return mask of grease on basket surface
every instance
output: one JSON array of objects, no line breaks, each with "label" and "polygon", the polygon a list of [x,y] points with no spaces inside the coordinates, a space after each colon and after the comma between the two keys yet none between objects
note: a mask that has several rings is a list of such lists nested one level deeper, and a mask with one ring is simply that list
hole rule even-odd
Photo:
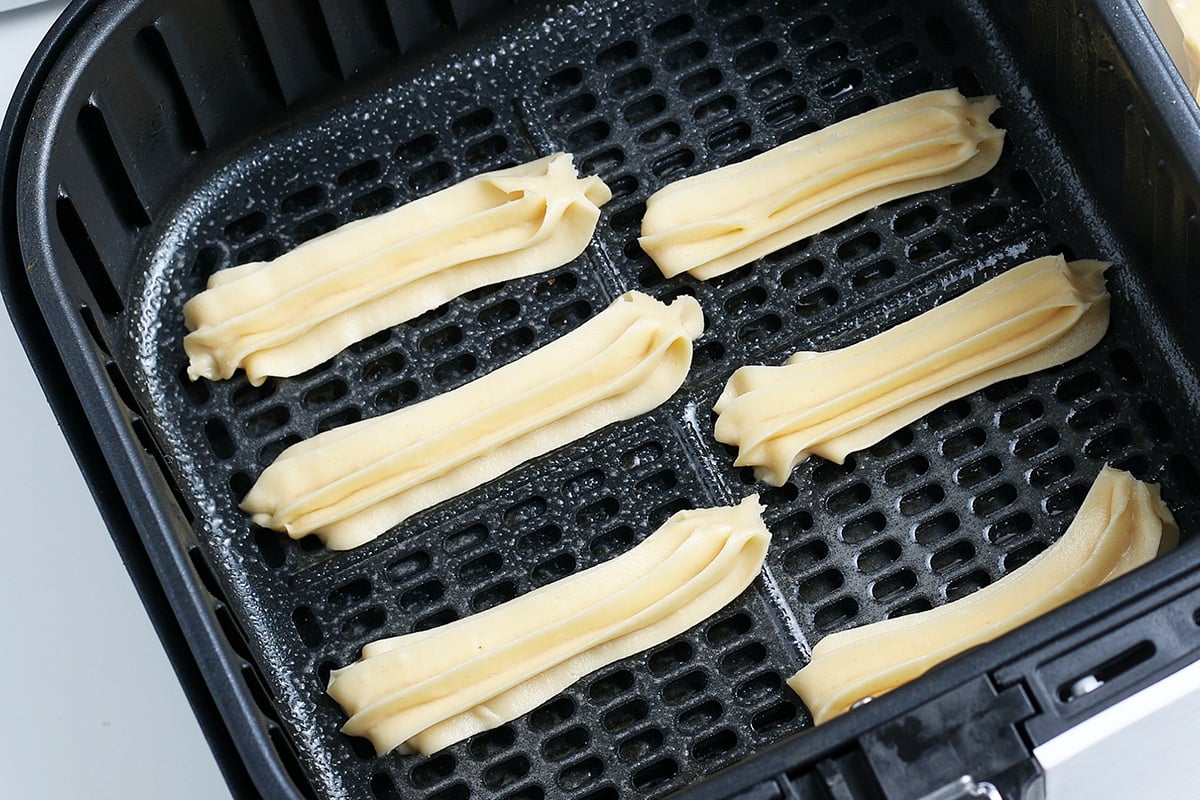
[{"label": "grease on basket surface", "polygon": [[612,195],[599,177],[578,178],[569,154],[559,153],[515,167],[482,174],[383,214],[348,224],[304,244],[270,262],[253,262],[214,273],[205,290],[186,303],[183,314],[190,333],[184,338],[191,378],[225,379],[243,367],[251,384],[260,385],[267,376],[293,376],[323,362],[354,342],[423,313],[475,288],[548,270],[571,261],[584,251],[593,234],[601,207]]},{"label": "grease on basket surface", "polygon": [[803,700],[818,724],[841,714],[862,698],[879,696],[920,675],[950,657],[991,640],[1147,562],[1176,546],[1179,534],[1173,516],[1160,497],[1158,486],[1141,482],[1126,472],[1106,467],[1099,474],[1070,526],[1059,540],[1012,573],[966,597],[931,610],[832,634],[814,646],[810,662],[787,681]]},{"label": "grease on basket surface", "polygon": [[954,89],[929,92],[879,107],[779,146],[746,161],[680,180],[658,191],[648,199],[639,242],[668,278],[686,271],[703,280],[728,272],[757,258],[826,229],[885,202],[981,176],[994,166],[1002,151],[1003,133],[987,121],[998,105],[994,97],[967,99]]},{"label": "grease on basket surface", "polygon": [[360,660],[331,674],[328,692],[349,715],[344,732],[369,738],[380,754],[396,748],[427,754],[527,713],[590,672],[658,644],[693,627],[735,599],[759,573],[770,540],[756,495],[735,506],[678,512],[640,544],[616,558],[540,588],[508,602],[441,627],[366,644]]},{"label": "grease on basket surface", "polygon": [[1088,351],[1103,337],[1109,321],[1109,297],[1102,274],[1109,264],[1096,261],[1066,261],[1060,256],[1049,256],[1024,263],[919,316],[851,346],[822,353],[798,352],[783,366],[746,366],[733,373],[716,405],[715,439],[738,447],[737,465],[753,465],[760,480],[782,486],[794,467],[813,453],[841,464],[848,453],[865,448],[943,404],[999,381],[1059,365]]},{"label": "grease on basket surface", "polygon": [[645,413],[665,401],[679,388],[691,365],[693,340],[703,331],[703,316],[697,300],[685,295],[666,305],[642,293],[630,292],[575,330],[528,355],[452,391],[390,413],[325,432],[288,448],[264,471],[241,504],[258,525],[286,532],[295,539],[314,532],[332,549],[349,549],[372,539],[414,513],[473,488],[530,459],[585,436],[609,424]]}]

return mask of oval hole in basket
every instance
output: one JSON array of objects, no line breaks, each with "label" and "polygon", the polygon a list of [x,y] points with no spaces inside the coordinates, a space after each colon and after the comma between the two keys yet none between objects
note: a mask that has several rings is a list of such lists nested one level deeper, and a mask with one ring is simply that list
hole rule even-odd
[{"label": "oval hole in basket", "polygon": [[571,122],[586,116],[596,109],[597,99],[592,93],[583,93],[567,99],[554,108],[553,115],[555,120],[562,123]]},{"label": "oval hole in basket", "polygon": [[686,702],[701,694],[707,689],[708,681],[706,674],[702,670],[694,669],[670,681],[664,685],[661,693],[665,701],[672,704],[677,704]]},{"label": "oval hole in basket", "polygon": [[720,661],[720,670],[723,675],[730,676],[739,676],[747,673],[767,658],[767,652],[765,646],[760,642],[752,641],[725,655]]},{"label": "oval hole in basket", "polygon": [[726,728],[700,740],[691,748],[691,756],[698,761],[707,761],[720,758],[737,748],[739,741],[737,735],[731,730]]},{"label": "oval hole in basket", "polygon": [[602,723],[606,730],[613,733],[625,730],[646,717],[649,712],[649,708],[645,700],[638,698],[626,702],[606,713],[602,719]]},{"label": "oval hole in basket", "polygon": [[737,101],[732,95],[722,95],[706,102],[696,107],[693,112],[693,117],[698,123],[705,124],[728,116],[736,109]]},{"label": "oval hole in basket", "polygon": [[664,740],[663,732],[657,728],[649,728],[630,736],[619,743],[616,749],[618,757],[623,761],[638,761],[662,747]]},{"label": "oval hole in basket", "polygon": [[839,628],[846,627],[857,615],[859,611],[859,604],[852,598],[844,597],[818,610],[814,615],[814,624],[819,631],[827,633]]},{"label": "oval hole in basket", "polygon": [[929,484],[919,489],[908,493],[901,498],[898,505],[900,512],[907,516],[913,516],[923,513],[941,503],[945,498],[945,491],[939,484]]},{"label": "oval hole in basket", "polygon": [[789,38],[793,43],[801,45],[810,43],[829,34],[833,29],[835,21],[825,13],[800,22],[792,28],[789,34]]},{"label": "oval hole in basket", "polygon": [[630,527],[622,525],[599,535],[590,542],[590,551],[597,559],[609,559],[626,551],[634,544],[634,532]]},{"label": "oval hole in basket", "polygon": [[374,606],[358,612],[345,620],[341,627],[340,632],[343,637],[349,639],[357,639],[383,626],[386,621],[386,614],[383,608]]},{"label": "oval hole in basket", "polygon": [[428,788],[451,776],[457,768],[457,762],[453,755],[446,753],[442,753],[412,768],[410,772],[410,780],[419,788]]},{"label": "oval hole in basket", "polygon": [[603,704],[610,702],[621,695],[626,693],[634,687],[635,681],[633,673],[627,669],[620,669],[614,672],[596,679],[589,685],[589,695],[593,701]]},{"label": "oval hole in basket", "polygon": [[549,761],[559,761],[569,757],[581,751],[587,747],[591,739],[590,734],[586,728],[581,726],[575,726],[545,740],[541,745],[541,756]]},{"label": "oval hole in basket", "polygon": [[236,453],[236,446],[224,421],[218,418],[210,418],[205,424],[204,429],[205,435],[211,446],[213,452],[219,459],[229,459]]},{"label": "oval hole in basket", "polygon": [[565,768],[559,772],[557,779],[558,786],[567,791],[575,791],[593,782],[603,774],[604,768],[604,762],[593,756],[582,760]]},{"label": "oval hole in basket", "polygon": [[678,715],[678,725],[683,730],[689,732],[705,729],[722,716],[725,709],[717,699],[710,699],[689,708]]},{"label": "oval hole in basket", "polygon": [[638,770],[633,775],[631,781],[634,788],[640,792],[647,792],[668,782],[679,773],[679,765],[673,758],[664,758]]},{"label": "oval hole in basket", "polygon": [[708,56],[709,48],[703,41],[695,40],[669,51],[663,58],[663,62],[667,69],[673,72],[679,71],[702,61]]},{"label": "oval hole in basket", "polygon": [[839,537],[848,544],[857,544],[865,541],[883,530],[887,524],[886,518],[880,511],[874,511],[855,519],[842,526]]},{"label": "oval hole in basket", "polygon": [[577,67],[569,67],[552,75],[544,81],[541,88],[543,93],[549,95],[555,95],[560,94],[571,88],[580,84],[583,79],[583,72]]},{"label": "oval hole in basket", "polygon": [[757,733],[763,733],[772,730],[788,723],[795,719],[798,713],[795,703],[789,700],[785,700],[776,703],[757,713],[751,719],[751,726]]},{"label": "oval hole in basket", "polygon": [[543,732],[556,727],[572,717],[576,709],[575,702],[568,697],[560,696],[542,705],[530,713],[529,718],[530,727],[536,731]]},{"label": "oval hole in basket", "polygon": [[651,32],[652,38],[660,42],[676,39],[690,31],[694,28],[694,20],[689,15],[678,15],[654,27]]},{"label": "oval hole in basket", "polygon": [[301,605],[294,609],[292,615],[292,621],[303,643],[310,648],[317,647],[322,643],[324,636],[316,616],[310,607]]},{"label": "oval hole in basket", "polygon": [[480,611],[491,608],[514,599],[517,595],[516,585],[511,581],[502,581],[478,592],[471,598],[471,606],[474,611]]},{"label": "oval hole in basket", "polygon": [[494,791],[498,790],[517,782],[530,772],[531,765],[529,760],[525,755],[517,754],[489,767],[482,773],[482,782],[485,787]]},{"label": "oval hole in basket", "polygon": [[689,643],[681,641],[653,651],[647,659],[647,667],[652,674],[659,676],[666,674],[675,670],[680,666],[690,661],[694,654],[694,649]]}]

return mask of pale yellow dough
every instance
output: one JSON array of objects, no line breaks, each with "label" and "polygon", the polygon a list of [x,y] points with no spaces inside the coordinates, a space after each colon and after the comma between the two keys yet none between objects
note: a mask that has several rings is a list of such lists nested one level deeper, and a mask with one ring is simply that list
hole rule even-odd
[{"label": "pale yellow dough", "polygon": [[352,343],[436,307],[472,289],[558,267],[582,254],[592,235],[602,206],[612,193],[598,177],[578,178],[569,154],[560,153],[515,167],[479,175],[378,216],[346,224],[269,262],[253,262],[214,273],[206,289],[184,305],[184,317],[190,332],[184,339],[191,378],[225,379],[243,367],[251,384],[260,385],[267,376],[293,376],[327,360]]},{"label": "pale yellow dough", "polygon": [[1194,96],[1200,97],[1200,0],[1168,0],[1168,5],[1181,31],[1184,56],[1182,65],[1176,53],[1171,54]]},{"label": "pale yellow dough", "polygon": [[287,448],[263,473],[241,503],[256,524],[286,532],[295,539],[314,532],[332,549],[348,549],[369,541],[412,514],[495,478],[522,463],[613,423],[645,413],[665,401],[679,388],[691,365],[692,342],[703,331],[703,314],[695,298],[683,295],[668,306],[644,294],[631,291],[574,331],[520,359],[452,391],[382,416],[331,430]]},{"label": "pale yellow dough", "polygon": [[667,278],[686,271],[700,279],[715,277],[888,201],[978,177],[994,167],[1002,151],[1003,133],[987,121],[998,105],[994,97],[966,99],[956,89],[929,92],[880,107],[782,145],[746,161],[680,180],[658,191],[648,199],[639,242]]},{"label": "pale yellow dough", "polygon": [[716,405],[715,439],[738,447],[737,465],[753,465],[760,480],[781,486],[797,464],[814,453],[840,464],[848,453],[870,446],[896,430],[944,404],[996,382],[1061,364],[1086,352],[1104,336],[1109,320],[1109,298],[1102,274],[1109,264],[1096,261],[1067,262],[1059,255],[1026,262],[936,308],[880,334],[847,347],[823,353],[799,352],[784,366],[746,366],[733,373]]},{"label": "pale yellow dough", "polygon": [[396,748],[428,754],[529,712],[588,673],[660,643],[691,628],[735,599],[758,575],[771,537],[761,518],[761,508],[755,495],[737,506],[678,512],[635,548],[611,560],[548,585],[496,607],[431,630],[374,642],[363,648],[362,659],[331,674],[328,692],[349,715],[344,732],[369,738],[380,754]]},{"label": "pale yellow dough", "polygon": [[1160,498],[1158,486],[1137,481],[1128,473],[1105,466],[1096,479],[1071,525],[1057,542],[1012,573],[966,597],[931,610],[830,635],[814,646],[810,663],[788,679],[788,684],[803,700],[818,724],[841,714],[862,698],[879,696],[919,676],[946,659],[991,640],[1147,562],[1176,546],[1179,533],[1172,514]]}]

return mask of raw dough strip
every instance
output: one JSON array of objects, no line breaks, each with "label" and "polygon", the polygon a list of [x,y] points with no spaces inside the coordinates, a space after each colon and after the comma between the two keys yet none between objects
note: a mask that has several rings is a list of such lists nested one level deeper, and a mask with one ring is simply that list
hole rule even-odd
[{"label": "raw dough strip", "polygon": [[735,599],[759,573],[770,539],[756,495],[733,507],[678,512],[635,548],[618,557],[487,610],[435,629],[374,642],[364,647],[361,660],[332,673],[328,691],[349,715],[344,732],[369,738],[380,754],[398,748],[428,754],[529,712],[588,673],[660,643],[691,628]]},{"label": "raw dough strip", "polygon": [[654,193],[648,200],[639,242],[668,278],[687,271],[700,280],[718,276],[888,201],[978,177],[992,168],[1001,154],[1004,132],[987,121],[999,105],[994,97],[967,99],[954,89],[928,92],[869,111],[782,145],[746,161],[680,180]]},{"label": "raw dough strip", "polygon": [[773,485],[782,485],[796,465],[814,453],[840,464],[848,453],[871,445],[941,405],[999,381],[1061,364],[1086,352],[1104,336],[1109,318],[1109,297],[1102,277],[1108,263],[1095,261],[1065,262],[1061,256],[1050,256],[1024,263],[936,308],[873,337],[844,348],[822,353],[798,352],[783,367],[749,366],[735,371],[716,405],[715,439],[740,448],[735,465],[753,465],[759,478]]},{"label": "raw dough strip", "polygon": [[1168,5],[1181,31],[1186,64],[1176,64],[1183,76],[1194,97],[1200,98],[1200,0],[1169,0]]},{"label": "raw dough strip", "polygon": [[286,532],[295,539],[314,532],[332,549],[349,549],[370,540],[414,513],[473,488],[530,459],[582,437],[613,422],[637,416],[661,404],[679,388],[691,364],[692,342],[703,331],[703,316],[696,299],[683,295],[668,306],[642,293],[630,292],[573,332],[516,361],[445,394],[378,417],[331,430],[288,448],[265,470],[241,504],[257,524]]},{"label": "raw dough strip", "polygon": [[804,701],[818,724],[841,714],[862,698],[880,696],[961,652],[991,640],[1147,562],[1177,546],[1179,533],[1172,514],[1162,501],[1157,485],[1140,482],[1127,473],[1106,466],[1099,474],[1069,528],[1057,542],[1012,573],[966,597],[931,610],[830,635],[814,646],[810,663],[788,679],[788,684]]},{"label": "raw dough strip", "polygon": [[292,376],[321,363],[356,341],[436,307],[472,289],[558,267],[580,255],[591,238],[602,206],[612,193],[598,177],[578,178],[570,155],[561,153],[511,168],[482,174],[373,218],[352,222],[302,245],[270,262],[254,262],[214,273],[206,289],[186,303],[183,314],[190,333],[183,339],[191,378],[225,379],[243,367],[251,384],[260,385],[267,376]]}]

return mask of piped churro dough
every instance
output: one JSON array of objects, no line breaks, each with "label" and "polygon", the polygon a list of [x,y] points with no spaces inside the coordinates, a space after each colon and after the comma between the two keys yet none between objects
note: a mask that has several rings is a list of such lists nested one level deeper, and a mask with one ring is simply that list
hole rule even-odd
[{"label": "piped churro dough", "polygon": [[1159,34],[1194,96],[1200,98],[1200,0],[1169,0],[1167,4],[1178,26],[1181,36],[1178,40],[1184,56],[1179,56],[1178,47],[1173,47],[1177,37],[1170,36],[1156,26],[1156,30]]},{"label": "piped churro dough", "polygon": [[360,661],[332,673],[327,692],[348,712],[345,733],[369,738],[380,754],[396,748],[428,754],[524,714],[549,699],[586,674],[662,642],[693,627],[735,599],[759,573],[770,540],[756,496],[736,506],[677,512],[639,545],[616,558],[540,588],[508,602],[435,629],[366,644]]},{"label": "piped churro dough", "polygon": [[753,465],[759,478],[775,486],[782,485],[796,465],[814,453],[840,464],[848,453],[869,446],[943,404],[1000,381],[1060,364],[1085,353],[1103,337],[1109,321],[1109,295],[1102,275],[1109,263],[1089,260],[1067,262],[1060,256],[1049,256],[1024,263],[934,309],[864,341],[831,352],[798,352],[783,366],[746,366],[733,373],[716,405],[715,439],[738,447],[737,465]]},{"label": "piped churro dough", "polygon": [[388,414],[331,430],[289,447],[264,471],[241,504],[256,524],[286,532],[295,539],[314,532],[332,549],[349,549],[370,540],[410,515],[495,478],[522,463],[613,423],[645,413],[662,403],[678,389],[691,365],[692,342],[703,330],[703,314],[695,298],[685,295],[666,305],[642,293],[629,292],[574,331],[521,358],[457,389]]},{"label": "piped churro dough", "polygon": [[1179,534],[1174,518],[1160,497],[1158,485],[1140,482],[1126,472],[1106,467],[1099,474],[1070,526],[1058,541],[1012,573],[966,597],[931,610],[891,620],[887,620],[827,636],[813,648],[810,663],[788,679],[788,684],[804,701],[818,724],[846,712],[857,700],[882,695],[957,654],[991,640],[1127,572],[1176,547]]},{"label": "piped churro dough", "polygon": [[932,91],[880,107],[779,146],[752,159],[674,182],[648,198],[639,242],[667,278],[685,272],[706,280],[833,226],[882,203],[978,177],[992,168],[1001,154],[1004,132],[987,121],[999,105],[994,97],[967,99],[955,89]]},{"label": "piped churro dough", "polygon": [[484,173],[383,214],[344,225],[269,262],[253,262],[214,273],[206,289],[184,305],[184,317],[190,332],[184,339],[191,378],[225,379],[242,367],[253,385],[261,384],[266,376],[293,376],[327,360],[352,343],[436,307],[472,289],[558,267],[581,254],[592,237],[601,207],[612,193],[598,177],[578,178],[569,154],[560,153],[508,169]]}]

